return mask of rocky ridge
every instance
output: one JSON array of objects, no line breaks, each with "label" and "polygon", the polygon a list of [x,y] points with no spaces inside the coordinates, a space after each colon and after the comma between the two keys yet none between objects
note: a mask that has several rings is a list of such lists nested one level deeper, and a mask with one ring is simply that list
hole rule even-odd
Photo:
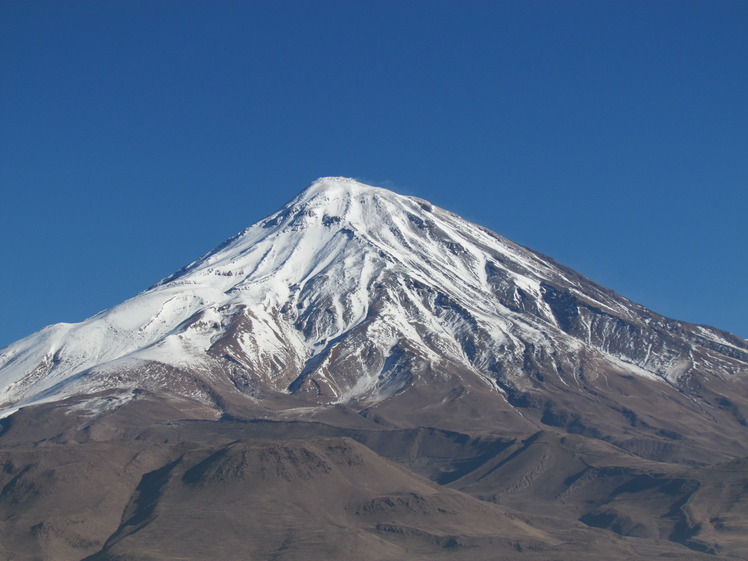
[{"label": "rocky ridge", "polygon": [[[424,201],[343,178],[320,178],[281,209],[135,297],[78,324],[56,324],[0,350],[0,444],[5,460],[0,501],[17,551],[65,551],[68,559],[134,559],[154,550],[153,560],[191,554],[186,542],[169,540],[171,528],[194,527],[195,500],[205,486],[226,486],[224,499],[261,497],[250,483],[276,465],[279,489],[288,487],[285,474],[296,482],[293,515],[262,494],[263,518],[280,516],[289,530],[266,545],[246,527],[246,553],[277,559],[320,558],[365,543],[375,559],[400,558],[491,558],[497,547],[530,558],[580,559],[604,550],[613,558],[738,558],[748,550],[739,522],[747,511],[745,459],[748,455],[748,342],[723,331],[668,319],[636,304],[548,258]],[[75,464],[117,487],[121,517],[100,518],[94,497],[76,527],[47,514],[70,499],[65,481],[76,481]],[[404,470],[397,486],[378,489],[350,504],[333,492],[327,507],[310,480],[367,487],[367,473],[394,473],[391,461]],[[342,532],[356,537],[333,544],[303,520],[327,508]],[[510,540],[475,526],[474,517],[487,516],[516,535]],[[357,469],[335,451],[353,447],[365,468]],[[206,532],[218,536],[227,526],[224,521]],[[235,508],[217,500],[211,509]]]}]

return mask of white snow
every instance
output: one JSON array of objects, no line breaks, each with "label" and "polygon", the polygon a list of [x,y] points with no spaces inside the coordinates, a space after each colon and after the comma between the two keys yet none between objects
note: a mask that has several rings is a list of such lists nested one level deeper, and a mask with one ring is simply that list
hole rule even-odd
[{"label": "white snow", "polygon": [[[345,178],[320,178],[276,213],[245,230],[219,248],[190,264],[185,270],[125,302],[77,324],[56,324],[0,350],[0,408],[10,412],[22,404],[55,400],[96,387],[118,387],[118,380],[100,374],[122,367],[151,361],[176,367],[189,366],[210,370],[213,359],[207,351],[226,337],[234,337],[238,361],[270,380],[287,367],[303,368],[304,362],[326,349],[330,341],[363,325],[379,349],[391,349],[397,341],[406,339],[424,361],[452,360],[473,368],[459,341],[468,325],[458,310],[444,310],[442,319],[437,318],[435,295],[440,293],[472,317],[489,341],[483,353],[497,352],[505,343],[521,347],[523,339],[549,345],[539,326],[554,317],[541,295],[541,283],[561,279],[576,287],[575,293],[611,314],[621,307],[616,300],[611,305],[584,291],[577,281],[541,257],[429,203]],[[513,284],[534,299],[545,318],[525,318],[510,312],[498,303],[487,278],[486,263],[496,263],[497,254],[514,265],[508,272]],[[328,382],[339,401],[374,392],[380,372],[368,372],[361,356],[351,358],[361,376],[347,384],[326,375],[328,356],[314,369],[317,376]],[[654,376],[649,370],[626,362],[625,367],[642,376]],[[558,330],[553,333],[570,349],[578,343]],[[702,330],[702,335],[720,343],[731,345],[711,331]],[[379,289],[378,310],[372,315],[373,294]],[[99,374],[90,378],[78,376],[93,369]],[[681,366],[673,365],[670,376],[676,376]],[[623,368],[620,357],[609,358]]]}]

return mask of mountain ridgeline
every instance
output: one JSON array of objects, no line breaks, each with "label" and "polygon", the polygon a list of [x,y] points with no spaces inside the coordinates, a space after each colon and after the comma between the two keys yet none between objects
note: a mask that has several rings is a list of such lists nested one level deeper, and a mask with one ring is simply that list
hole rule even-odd
[{"label": "mountain ridgeline", "polygon": [[[748,540],[738,538],[745,528],[748,438],[748,342],[721,330],[671,320],[632,302],[548,258],[424,201],[344,178],[322,178],[276,212],[137,296],[78,324],[55,324],[0,350],[0,406],[5,414],[1,438],[9,467],[0,500],[18,527],[17,550],[69,559],[208,559],[209,553],[169,537],[174,524],[197,525],[183,506],[195,508],[203,490],[222,481],[250,501],[260,496],[266,517],[279,516],[271,497],[253,488],[253,477],[271,477],[280,490],[297,481],[302,498],[286,497],[303,512],[317,512],[320,500],[307,482],[322,479],[366,489],[356,506],[330,491],[344,536],[321,535],[286,512],[284,531],[264,530],[270,542],[258,545],[262,532],[229,549],[268,559],[334,558],[355,547],[366,546],[374,559],[426,559],[439,558],[490,559],[496,548],[530,559],[592,559],[603,551],[612,559],[625,559],[637,547],[641,557],[736,558],[748,552]],[[121,517],[76,529],[45,517],[42,507],[15,510],[2,499],[41,464],[64,465],[73,441],[96,472],[119,482]],[[394,488],[369,488],[361,480],[391,471]],[[114,464],[101,464],[102,447],[116,450]],[[141,466],[126,476],[122,462],[137,457]],[[26,449],[41,442],[54,443],[47,452]],[[472,519],[493,519],[498,533]],[[707,499],[723,478],[719,499]],[[211,509],[229,508],[210,498]]]}]

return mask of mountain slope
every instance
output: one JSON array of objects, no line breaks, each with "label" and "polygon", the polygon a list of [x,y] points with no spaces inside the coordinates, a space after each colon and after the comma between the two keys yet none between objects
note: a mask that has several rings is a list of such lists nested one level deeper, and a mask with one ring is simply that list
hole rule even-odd
[{"label": "mountain slope", "polygon": [[[639,306],[550,259],[428,203],[343,178],[321,178],[278,211],[132,299],[77,324],[56,324],[0,350],[0,511],[0,541],[14,558],[135,559],[203,558],[224,548],[265,559],[324,559],[364,546],[372,559],[495,558],[496,550],[530,559],[657,558],[736,560],[748,550],[741,521],[748,516],[744,491],[748,486],[748,342],[720,330],[671,320]],[[107,494],[76,498],[92,477]],[[289,509],[274,500],[279,492],[290,498]],[[334,451],[351,449],[359,464]],[[202,526],[203,506],[213,513]]]},{"label": "mountain slope", "polygon": [[356,558],[370,561],[458,559],[481,561],[508,559],[590,561],[602,558],[615,560],[668,558],[695,561],[721,558],[698,554],[676,544],[613,535],[571,519],[537,514],[526,515],[432,483],[385,459],[348,438],[308,438],[302,439],[252,439],[167,445],[142,440],[0,450],[0,487],[0,513],[4,517],[0,530],[0,552],[11,559],[68,561],[252,559],[311,560]]},{"label": "mountain slope", "polygon": [[[394,425],[435,424],[459,429],[470,417],[486,429],[499,422],[523,430],[542,424],[597,436],[626,432],[616,441],[647,456],[666,456],[670,441],[682,439],[679,419],[684,411],[708,427],[715,423],[742,430],[748,410],[745,390],[748,368],[748,342],[716,329],[673,321],[643,308],[543,256],[423,201],[343,178],[326,178],[316,181],[281,210],[224,243],[220,247],[137,296],[78,324],[55,324],[0,351],[0,399],[7,414],[23,406],[104,391],[142,389],[196,399],[222,414],[237,406],[269,405],[272,412],[341,404]],[[722,429],[702,431],[709,442],[716,439],[727,451],[736,437]],[[693,437],[691,461],[710,451]]]}]

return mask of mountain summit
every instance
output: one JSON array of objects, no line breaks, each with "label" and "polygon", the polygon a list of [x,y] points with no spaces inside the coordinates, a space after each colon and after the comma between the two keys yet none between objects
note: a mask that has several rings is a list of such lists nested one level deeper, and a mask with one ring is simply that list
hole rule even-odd
[{"label": "mountain summit", "polygon": [[[272,434],[282,426],[286,435],[349,436],[443,484],[449,483],[491,503],[532,491],[533,507],[558,508],[558,497],[577,497],[560,516],[572,513],[590,527],[630,528],[617,533],[644,532],[618,511],[592,510],[588,490],[606,484],[612,501],[627,489],[679,497],[658,515],[668,522],[653,534],[706,552],[706,542],[690,543],[698,532],[681,502],[696,493],[682,477],[652,471],[656,465],[707,466],[748,456],[748,342],[723,331],[668,319],[624,298],[548,258],[424,201],[344,178],[321,178],[279,210],[135,297],[77,324],[55,324],[0,350],[0,408],[6,418],[0,436],[6,443],[121,438],[180,440],[188,420],[212,421],[233,436],[250,422],[256,434]],[[174,486],[198,484],[206,465],[195,452],[194,465]],[[337,445],[314,444],[316,452],[350,467]],[[389,498],[377,507],[427,508],[413,498]],[[237,467],[257,449],[252,447],[221,451],[237,455]],[[126,524],[112,538],[111,546],[132,530]],[[191,430],[214,437],[205,424],[193,424]],[[283,454],[312,454],[293,444]],[[442,458],[440,450],[452,450],[454,457]],[[531,468],[513,458],[531,458]],[[158,464],[169,473],[177,464]],[[209,476],[224,480],[227,471]],[[416,532],[409,539],[426,539]]]},{"label": "mountain summit", "polygon": [[181,394],[215,405],[215,394],[238,393],[260,399],[266,393],[290,394],[309,404],[355,403],[366,408],[404,390],[419,391],[442,384],[451,388],[474,385],[494,394],[495,401],[521,407],[550,384],[581,392],[584,379],[610,372],[634,375],[680,391],[700,376],[729,380],[747,372],[748,346],[745,341],[715,329],[672,321],[640,307],[555,262],[429,203],[345,178],[320,178],[279,211],[222,244],[218,248],[134,298],[78,324],[55,324],[2,350],[0,357],[1,403],[9,412],[20,406],[103,390],[143,388]]},{"label": "mountain summit", "polygon": [[[192,398],[222,413],[228,402],[281,400],[281,409],[342,404],[399,422],[411,417],[415,406],[427,409],[458,408],[460,399],[485,403],[479,417],[489,424],[509,416],[514,424],[528,422],[527,409],[538,415],[537,421],[598,429],[575,400],[580,396],[621,394],[620,379],[639,379],[629,385],[649,384],[691,408],[687,388],[713,380],[716,386],[747,378],[748,343],[720,330],[669,320],[631,302],[551,260],[427,202],[344,178],[320,178],[278,211],[146,291],[79,324],[55,324],[2,350],[0,357],[1,405],[8,413],[22,406],[102,391],[143,389]],[[603,398],[605,406],[628,411],[621,396]],[[678,432],[668,419],[657,419],[660,430]],[[406,407],[391,406],[391,397],[399,394]],[[443,415],[438,424],[451,424]]]}]

